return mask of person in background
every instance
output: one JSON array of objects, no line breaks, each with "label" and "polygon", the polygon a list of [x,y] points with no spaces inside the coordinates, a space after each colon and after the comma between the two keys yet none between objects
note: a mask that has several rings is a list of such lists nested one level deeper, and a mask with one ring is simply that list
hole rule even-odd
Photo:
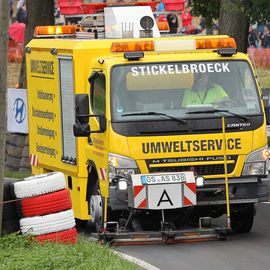
[{"label": "person in background", "polygon": [[178,29],[178,19],[175,13],[171,13],[167,15],[167,19],[169,26],[170,30],[169,33],[172,34],[176,34]]},{"label": "person in background", "polygon": [[259,46],[258,35],[257,37],[256,29],[255,29],[251,26],[249,27],[248,42],[248,47],[254,48],[258,48]]},{"label": "person in background", "polygon": [[181,16],[182,23],[182,27],[186,27],[192,25],[192,21],[193,17],[190,13],[189,9],[186,8],[182,13]]},{"label": "person in background", "polygon": [[219,25],[217,23],[213,23],[212,25],[211,32],[212,35],[218,35],[219,33]]},{"label": "person in background", "polygon": [[63,15],[61,15],[61,12],[59,7],[57,3],[57,0],[54,0],[54,13],[55,25],[64,25],[65,23],[65,19]]},{"label": "person in background", "polygon": [[10,0],[10,18],[12,18],[13,14],[13,0]]},{"label": "person in background", "polygon": [[205,32],[206,28],[206,21],[204,17],[200,17],[200,20],[199,27],[203,33]]},{"label": "person in background", "polygon": [[264,48],[269,48],[270,46],[270,28],[268,24],[264,26],[264,29],[263,33],[260,34],[259,37],[261,40],[261,46]]},{"label": "person in background", "polygon": [[159,0],[161,1],[157,4],[156,8],[156,12],[164,12],[165,10],[165,5],[162,0]]},{"label": "person in background", "polygon": [[25,23],[26,25],[27,19],[26,5],[24,2],[23,6],[18,9],[16,16],[16,20],[20,23]]},{"label": "person in background", "polygon": [[26,0],[19,0],[16,7],[16,13],[18,13],[18,11],[25,3],[26,5]]}]

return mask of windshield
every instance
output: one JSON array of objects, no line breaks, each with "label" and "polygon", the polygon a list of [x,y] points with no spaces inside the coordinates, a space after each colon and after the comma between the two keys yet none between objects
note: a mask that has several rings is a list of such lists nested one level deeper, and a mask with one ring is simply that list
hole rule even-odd
[{"label": "windshield", "polygon": [[[111,81],[112,89],[112,120],[118,121],[159,120],[161,119],[155,114],[148,112],[162,113],[179,119],[184,118],[196,118],[205,117],[205,114],[191,114],[193,112],[205,110],[227,110],[235,114],[248,115],[261,114],[261,105],[254,78],[248,63],[244,61],[206,61],[204,62],[188,62],[130,65],[115,66],[112,70],[112,76]],[[215,115],[208,115],[206,117],[214,117]]]}]

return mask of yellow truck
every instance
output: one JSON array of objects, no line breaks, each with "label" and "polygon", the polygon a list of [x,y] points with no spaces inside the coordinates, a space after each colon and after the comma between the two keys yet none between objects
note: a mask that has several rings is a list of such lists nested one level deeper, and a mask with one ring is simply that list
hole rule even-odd
[{"label": "yellow truck", "polygon": [[[269,194],[268,159],[266,124],[261,91],[253,68],[247,55],[237,52],[235,40],[227,36],[172,36],[160,37],[153,16],[146,7],[130,16],[130,7],[105,8],[104,15],[98,14],[83,21],[81,26],[62,26],[36,27],[36,37],[26,47],[30,156],[33,174],[61,171],[65,174],[67,185],[71,195],[74,213],[78,223],[83,224],[91,220],[103,237],[112,232],[124,235],[125,241],[137,239],[134,232],[159,231],[161,239],[181,239],[182,235],[175,233],[180,228],[190,226],[202,228],[202,221],[227,214],[231,228],[236,232],[249,232],[252,227],[257,203],[268,200]],[[157,234],[139,234],[138,240],[157,239]],[[102,23],[101,15],[105,17],[104,28],[95,31]]]}]

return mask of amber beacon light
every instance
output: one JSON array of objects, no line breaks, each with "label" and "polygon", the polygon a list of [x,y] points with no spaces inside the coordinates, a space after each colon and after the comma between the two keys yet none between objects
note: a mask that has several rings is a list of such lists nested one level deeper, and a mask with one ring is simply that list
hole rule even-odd
[{"label": "amber beacon light", "polygon": [[36,37],[43,36],[63,35],[75,35],[76,33],[76,26],[74,25],[71,25],[67,26],[37,26],[34,33]]},{"label": "amber beacon light", "polygon": [[130,42],[113,42],[111,46],[111,52],[122,52],[147,51],[154,51],[154,42],[152,41],[138,41],[132,42],[132,41]]},{"label": "amber beacon light", "polygon": [[234,38],[206,38],[204,39],[197,39],[196,42],[196,49],[210,49],[227,48],[235,48],[237,47]]}]

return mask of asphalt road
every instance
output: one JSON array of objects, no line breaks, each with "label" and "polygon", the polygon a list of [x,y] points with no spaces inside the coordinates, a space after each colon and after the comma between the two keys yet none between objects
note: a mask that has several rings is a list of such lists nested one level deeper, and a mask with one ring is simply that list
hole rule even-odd
[{"label": "asphalt road", "polygon": [[138,258],[147,262],[161,269],[168,270],[216,270],[270,270],[270,204],[259,204],[257,213],[251,233],[247,234],[230,234],[227,241],[215,241],[196,243],[190,243],[170,245],[157,245],[135,246],[115,247],[116,250]]}]

